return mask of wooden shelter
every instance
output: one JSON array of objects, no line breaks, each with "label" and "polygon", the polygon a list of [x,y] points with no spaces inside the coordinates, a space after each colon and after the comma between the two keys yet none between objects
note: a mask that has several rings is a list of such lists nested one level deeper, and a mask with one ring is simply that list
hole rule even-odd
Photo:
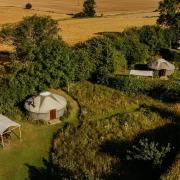
[{"label": "wooden shelter", "polygon": [[11,120],[5,116],[0,114],[0,138],[2,147],[4,148],[5,145],[4,140],[6,138],[12,133],[16,134],[15,133],[14,130],[17,129],[19,130],[19,136],[18,136],[21,141],[21,125]]}]

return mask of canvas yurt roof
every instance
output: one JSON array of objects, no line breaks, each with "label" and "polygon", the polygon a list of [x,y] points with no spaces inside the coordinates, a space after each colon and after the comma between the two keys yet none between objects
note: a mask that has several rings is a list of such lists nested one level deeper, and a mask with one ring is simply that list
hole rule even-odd
[{"label": "canvas yurt roof", "polygon": [[20,127],[20,124],[17,123],[11,120],[5,116],[0,114],[0,135],[2,135],[5,131],[6,130],[11,127]]},{"label": "canvas yurt roof", "polygon": [[49,111],[54,109],[59,110],[65,108],[67,104],[67,102],[65,98],[61,96],[54,94],[50,92],[43,92],[38,95],[39,96],[29,98],[25,103],[25,107],[28,111],[36,113],[48,113]]},{"label": "canvas yurt roof", "polygon": [[148,67],[155,70],[160,70],[165,69],[169,71],[174,71],[175,70],[175,66],[164,59],[160,58],[160,59],[152,61],[151,60],[148,64]]}]

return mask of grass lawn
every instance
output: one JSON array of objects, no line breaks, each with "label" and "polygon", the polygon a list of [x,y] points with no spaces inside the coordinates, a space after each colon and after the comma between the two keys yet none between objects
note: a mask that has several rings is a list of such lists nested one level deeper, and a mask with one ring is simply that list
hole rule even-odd
[{"label": "grass lawn", "polygon": [[48,153],[53,135],[60,127],[60,124],[52,126],[41,125],[31,124],[27,122],[21,122],[22,128],[22,137],[23,139],[21,143],[19,140],[12,141],[10,145],[6,146],[4,150],[0,150],[0,174],[1,180],[8,180],[17,179],[19,180],[24,179],[28,177],[28,168],[26,164],[33,166],[40,167],[43,165],[42,158],[48,159]]},{"label": "grass lawn", "polygon": [[[22,141],[20,142],[16,137],[12,137],[12,139],[11,144],[7,145],[4,149],[5,150],[0,149],[0,180],[23,180],[28,178],[28,170],[29,170],[27,165],[38,167],[42,167],[43,165],[43,158],[48,159],[49,155],[49,151],[51,146],[51,142],[54,134],[55,133],[61,128],[63,124],[59,124],[50,126],[20,121],[19,123],[21,124],[22,128]],[[68,106],[71,110],[68,114],[67,118],[64,119],[67,121],[73,122],[76,119],[78,111],[78,106],[76,102],[69,96],[64,92],[60,90],[51,90],[58,94],[62,95],[66,98],[68,102]]]}]

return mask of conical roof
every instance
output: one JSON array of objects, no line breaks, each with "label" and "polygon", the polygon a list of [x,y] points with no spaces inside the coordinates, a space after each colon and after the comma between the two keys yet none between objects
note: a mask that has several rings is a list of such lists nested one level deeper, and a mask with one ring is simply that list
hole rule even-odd
[{"label": "conical roof", "polygon": [[174,71],[175,70],[175,66],[164,59],[162,59],[162,58],[157,60],[151,61],[148,63],[148,67],[155,70],[160,70],[165,69],[170,71]]},{"label": "conical roof", "polygon": [[49,92],[43,92],[38,95],[39,96],[29,98],[25,103],[25,107],[28,111],[36,113],[48,113],[49,111],[54,109],[59,110],[65,108],[67,104],[67,102],[65,98],[61,96],[54,94],[53,94]]}]

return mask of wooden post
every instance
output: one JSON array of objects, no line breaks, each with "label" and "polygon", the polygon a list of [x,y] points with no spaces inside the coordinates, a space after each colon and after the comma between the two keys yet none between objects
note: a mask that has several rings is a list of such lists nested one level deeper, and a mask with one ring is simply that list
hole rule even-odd
[{"label": "wooden post", "polygon": [[4,144],[3,135],[1,133],[1,140],[3,149],[4,148]]},{"label": "wooden post", "polygon": [[21,135],[22,137],[21,132],[21,126],[19,126],[19,138],[21,142]]}]

